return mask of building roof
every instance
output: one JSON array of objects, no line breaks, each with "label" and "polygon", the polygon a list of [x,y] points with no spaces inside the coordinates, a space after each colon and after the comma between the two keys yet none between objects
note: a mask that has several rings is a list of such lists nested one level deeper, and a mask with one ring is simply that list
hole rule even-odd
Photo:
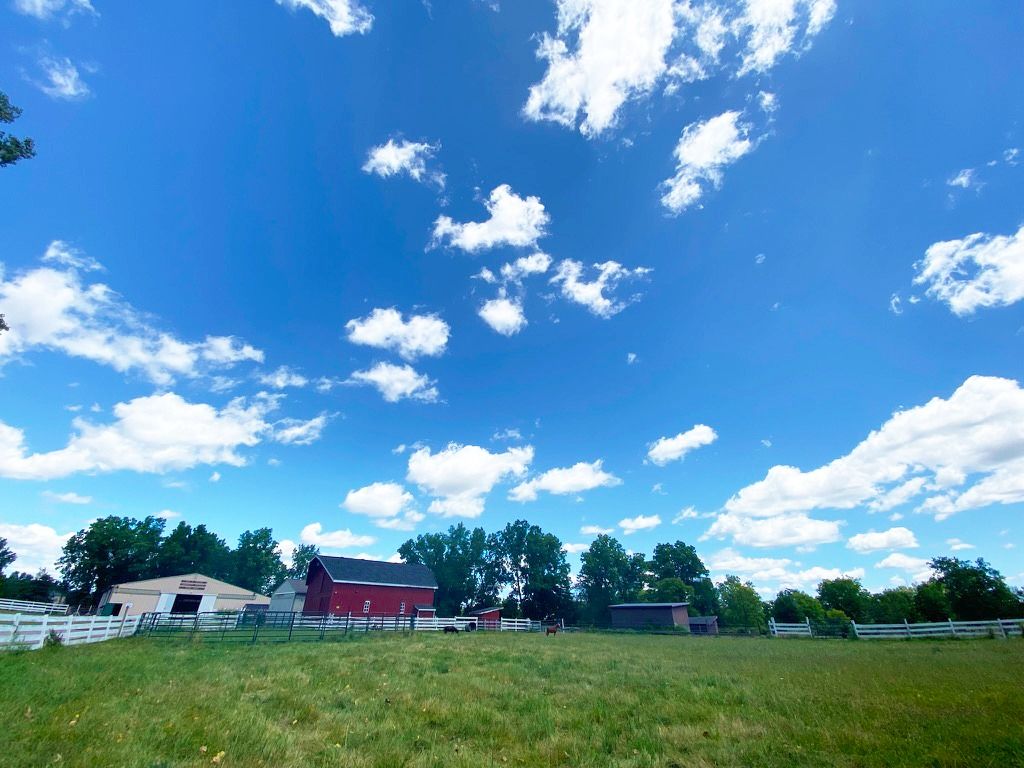
[{"label": "building roof", "polygon": [[690,624],[701,625],[710,625],[716,623],[719,617],[715,616],[690,616],[688,619]]},{"label": "building roof", "polygon": [[420,564],[397,563],[342,557],[318,555],[315,559],[320,561],[330,578],[337,583],[349,583],[415,587],[437,589],[437,583],[432,572],[427,566]]},{"label": "building roof", "polygon": [[283,592],[292,592],[298,595],[305,595],[307,592],[307,586],[305,580],[294,578],[288,578],[274,591],[274,595]]},{"label": "building roof", "polygon": [[614,608],[631,609],[635,608],[639,609],[644,608],[672,608],[684,606],[688,606],[689,602],[675,602],[655,603],[627,603],[610,605],[609,608]]},{"label": "building roof", "polygon": [[491,607],[478,608],[468,612],[469,615],[478,615],[491,612],[503,610],[503,606],[495,606]]},{"label": "building roof", "polygon": [[268,599],[262,595],[239,586],[206,576],[200,573],[194,572],[178,575],[171,575],[111,585],[104,594],[101,603],[115,591],[126,593],[134,592],[159,594],[164,592],[202,594],[216,594],[226,598],[246,599],[250,597]]},{"label": "building roof", "polygon": [[425,611],[434,611],[437,609],[431,604],[417,604],[413,607],[420,612],[420,610]]}]

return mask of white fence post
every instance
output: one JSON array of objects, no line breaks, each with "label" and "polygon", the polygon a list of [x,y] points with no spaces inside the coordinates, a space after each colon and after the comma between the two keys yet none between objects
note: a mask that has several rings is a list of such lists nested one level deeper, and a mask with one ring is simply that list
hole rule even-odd
[{"label": "white fence post", "polygon": [[808,636],[813,637],[813,631],[811,625],[811,623],[809,617],[805,617],[806,624],[807,626],[807,630]]},{"label": "white fence post", "polygon": [[904,618],[904,624],[906,629],[906,633],[908,637],[912,637],[912,632],[909,624],[906,618]]},{"label": "white fence post", "polygon": [[854,638],[858,638],[859,637],[857,628],[857,624],[856,621],[851,619],[851,625],[853,633]]},{"label": "white fence post", "polygon": [[955,627],[954,623],[951,618],[947,618],[948,623],[953,637],[957,637],[956,627]]}]

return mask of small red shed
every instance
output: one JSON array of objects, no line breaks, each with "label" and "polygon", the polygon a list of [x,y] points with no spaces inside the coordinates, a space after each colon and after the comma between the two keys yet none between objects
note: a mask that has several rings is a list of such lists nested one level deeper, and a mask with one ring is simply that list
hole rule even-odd
[{"label": "small red shed", "polygon": [[319,555],[310,562],[307,578],[307,593],[302,612],[310,614],[411,616],[417,611],[422,615],[421,606],[432,606],[437,585],[433,574],[426,565],[411,564]]},{"label": "small red shed", "polygon": [[479,608],[468,612],[469,615],[486,622],[500,622],[502,607],[500,606],[495,607]]}]

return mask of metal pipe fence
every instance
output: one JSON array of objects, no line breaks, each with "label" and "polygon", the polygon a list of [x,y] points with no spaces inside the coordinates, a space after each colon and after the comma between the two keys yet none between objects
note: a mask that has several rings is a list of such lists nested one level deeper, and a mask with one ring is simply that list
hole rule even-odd
[{"label": "metal pipe fence", "polygon": [[349,614],[312,614],[285,612],[247,612],[243,611],[188,614],[148,613],[141,617],[136,634],[153,638],[194,638],[210,642],[294,642],[339,639],[349,634],[378,632],[453,631],[466,632],[481,631],[539,632],[543,624],[537,621],[510,619],[486,621],[471,617],[439,617],[419,618],[412,616]]}]

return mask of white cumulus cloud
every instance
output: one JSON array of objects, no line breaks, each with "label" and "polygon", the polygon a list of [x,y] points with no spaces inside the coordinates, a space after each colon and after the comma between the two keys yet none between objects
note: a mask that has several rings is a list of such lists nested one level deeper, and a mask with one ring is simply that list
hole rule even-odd
[{"label": "white cumulus cloud", "polygon": [[557,30],[539,36],[537,56],[548,65],[541,80],[531,86],[523,112],[527,120],[549,120],[568,127],[576,127],[589,138],[613,128],[624,105],[647,95],[664,83],[664,94],[674,94],[684,84],[704,79],[722,70],[738,75],[767,72],[785,53],[801,53],[834,16],[835,0],[747,0],[734,4],[672,0],[557,0]]},{"label": "white cumulus cloud", "polygon": [[811,549],[821,544],[831,543],[841,539],[840,522],[813,519],[801,514],[787,515],[759,519],[740,514],[720,513],[701,540],[730,537],[737,544],[763,548],[772,547],[793,546],[803,549]]},{"label": "white cumulus cloud", "polygon": [[60,493],[47,490],[42,492],[43,497],[55,502],[68,504],[83,505],[88,505],[93,501],[92,497],[78,494],[74,492],[68,492]]},{"label": "white cumulus cloud", "polygon": [[292,10],[305,9],[327,22],[333,35],[337,37],[341,37],[355,33],[364,34],[371,29],[375,17],[357,0],[277,0],[277,3]]},{"label": "white cumulus cloud", "polygon": [[72,536],[73,532],[60,534],[54,528],[36,523],[23,525],[0,523],[0,538],[6,539],[10,550],[15,553],[16,559],[10,569],[23,572],[34,573],[44,568],[52,574],[56,568],[56,563],[67,540]]},{"label": "white cumulus cloud", "polygon": [[385,178],[404,173],[416,181],[428,181],[443,189],[445,182],[445,175],[438,171],[428,171],[427,162],[432,160],[440,145],[403,140],[399,143],[390,138],[385,144],[371,148],[362,169],[365,173],[372,173]]},{"label": "white cumulus cloud", "polygon": [[593,462],[579,462],[570,467],[551,469],[534,478],[512,488],[509,494],[510,499],[521,502],[534,501],[538,498],[538,491],[544,491],[557,495],[573,494],[601,487],[613,487],[621,484],[621,479],[603,469],[603,461],[599,459]]},{"label": "white cumulus cloud", "polygon": [[548,67],[543,79],[531,87],[524,113],[531,120],[552,120],[572,128],[582,114],[580,129],[585,135],[596,135],[612,125],[621,106],[629,98],[649,92],[668,69],[667,56],[676,32],[676,23],[673,0],[558,0],[558,28],[556,36],[542,35],[537,56],[547,61]]},{"label": "white cumulus cloud", "polygon": [[64,23],[67,24],[71,16],[80,13],[91,15],[98,15],[89,0],[14,0],[13,9],[22,14],[32,16],[42,21],[49,21],[59,16],[63,18]]},{"label": "white cumulus cloud", "polygon": [[721,186],[725,167],[735,162],[754,148],[755,144],[750,137],[751,125],[741,121],[741,112],[728,111],[705,121],[692,123],[685,127],[674,151],[676,166],[675,176],[663,182],[664,191],[660,202],[673,214],[678,214],[700,200],[709,187],[716,188]]},{"label": "white cumulus cloud", "polygon": [[[942,518],[958,512],[998,503],[1007,504],[1024,501],[1024,392],[1015,381],[995,377],[971,376],[947,399],[936,397],[923,405],[897,412],[848,454],[809,472],[785,465],[772,466],[764,479],[740,490],[724,505],[727,513],[763,517],[806,512],[815,509],[847,509],[884,502],[894,489],[907,498],[915,488],[929,495],[918,508]],[[917,476],[926,480],[908,488],[906,483]]]},{"label": "white cumulus cloud", "polygon": [[977,309],[1012,305],[1024,298],[1024,225],[1015,234],[994,236],[982,233],[975,233],[961,239],[938,242],[928,248],[923,259],[914,265],[917,272],[913,283],[926,286],[927,295],[947,304],[953,313],[960,316],[973,314]]},{"label": "white cumulus cloud", "polygon": [[687,453],[714,442],[718,436],[714,429],[704,424],[697,424],[692,428],[673,437],[661,437],[648,447],[648,459],[658,466],[663,466],[672,461],[683,459]]},{"label": "white cumulus cloud", "polygon": [[597,271],[597,277],[589,282],[583,279],[584,267],[581,262],[570,259],[566,259],[559,263],[555,274],[549,281],[553,284],[560,284],[562,294],[566,299],[584,306],[593,314],[599,317],[608,318],[623,310],[626,306],[639,298],[636,293],[626,299],[605,296],[605,291],[612,291],[624,281],[645,276],[653,270],[645,267],[630,269],[613,260],[592,265]]},{"label": "white cumulus cloud", "polygon": [[534,452],[532,446],[512,447],[501,453],[493,453],[479,446],[452,443],[436,453],[424,446],[411,454],[408,463],[407,479],[435,498],[429,508],[430,512],[446,517],[458,516],[474,518],[483,513],[485,496],[500,482],[508,478],[516,478],[524,475],[533,459]]},{"label": "white cumulus cloud", "polygon": [[157,385],[169,385],[179,376],[194,378],[215,369],[246,361],[262,362],[263,352],[230,336],[208,336],[201,342],[187,342],[153,326],[141,313],[103,283],[86,283],[79,272],[97,269],[97,263],[60,241],[54,241],[47,250],[44,260],[64,269],[47,266],[19,272],[6,281],[0,273],[0,302],[11,330],[0,335],[0,364],[38,349],[49,349],[109,366],[120,372],[138,372]]},{"label": "white cumulus cloud", "polygon": [[37,63],[46,80],[35,82],[40,90],[52,98],[70,101],[84,99],[90,95],[90,89],[83,79],[76,65],[66,57],[42,56]]},{"label": "white cumulus cloud", "polygon": [[879,532],[871,531],[851,536],[847,543],[848,548],[860,553],[868,553],[883,550],[892,550],[918,547],[917,539],[913,532],[904,527],[895,527]]},{"label": "white cumulus cloud", "polygon": [[341,529],[333,531],[324,531],[321,523],[315,522],[307,525],[300,531],[300,540],[306,544],[312,544],[322,548],[335,549],[369,546],[377,542],[374,536],[354,534],[350,529]]},{"label": "white cumulus cloud", "polygon": [[458,223],[444,214],[436,220],[433,232],[433,245],[446,244],[471,253],[501,246],[527,247],[535,245],[538,239],[545,235],[550,218],[539,198],[535,196],[519,197],[507,183],[493,189],[485,203],[489,216],[486,221]]},{"label": "white cumulus cloud", "polygon": [[489,300],[480,307],[478,314],[494,331],[505,336],[513,336],[528,324],[520,301],[508,299],[502,295],[497,298]]},{"label": "white cumulus cloud", "polygon": [[246,459],[237,451],[258,444],[271,428],[264,417],[277,406],[275,398],[258,397],[249,402],[241,398],[233,400],[221,409],[202,403],[191,403],[174,393],[163,393],[116,404],[113,409],[114,421],[108,424],[96,424],[78,416],[73,421],[74,432],[64,448],[42,453],[28,453],[23,430],[0,422],[0,477],[42,480],[63,477],[79,472],[109,472],[121,470],[156,473],[187,469],[200,464],[245,465]]},{"label": "white cumulus cloud", "polygon": [[273,440],[282,444],[299,445],[309,445],[317,441],[320,437],[329,420],[328,414],[324,413],[307,420],[292,418],[281,419],[274,424],[272,436]]},{"label": "white cumulus cloud", "polygon": [[419,373],[409,365],[400,366],[381,361],[369,369],[353,372],[347,383],[361,385],[372,385],[378,390],[386,402],[397,402],[403,399],[411,399],[426,402],[435,402],[440,395],[432,380],[424,374]]},{"label": "white cumulus cloud", "polygon": [[653,529],[662,523],[661,518],[657,515],[646,516],[642,514],[632,518],[625,518],[620,520],[618,524],[624,535],[630,535],[639,531]]},{"label": "white cumulus cloud", "polygon": [[406,321],[401,312],[393,308],[375,308],[367,317],[352,319],[345,325],[349,341],[356,344],[394,351],[407,360],[413,360],[421,356],[437,356],[443,353],[449,338],[450,328],[444,320],[433,314],[411,315]]},{"label": "white cumulus cloud", "polygon": [[413,506],[414,498],[402,485],[392,482],[375,482],[367,486],[349,491],[341,505],[345,509],[355,514],[363,515],[377,519],[384,519],[395,518]]},{"label": "white cumulus cloud", "polygon": [[286,366],[282,365],[272,372],[265,373],[258,375],[258,381],[262,384],[277,389],[282,389],[290,387],[300,388],[306,386],[310,381],[304,376]]}]

